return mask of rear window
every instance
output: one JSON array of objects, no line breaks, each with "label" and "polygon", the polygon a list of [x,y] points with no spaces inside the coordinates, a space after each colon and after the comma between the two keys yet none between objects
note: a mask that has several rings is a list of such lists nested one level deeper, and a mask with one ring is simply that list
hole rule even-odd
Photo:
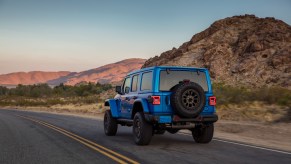
[{"label": "rear window", "polygon": [[186,79],[199,84],[203,89],[206,93],[208,91],[208,87],[206,77],[205,72],[195,71],[174,71],[168,70],[170,71],[161,71],[160,74],[160,81],[159,90],[162,91],[170,91],[171,88],[178,84],[179,84],[180,81],[186,80]]}]

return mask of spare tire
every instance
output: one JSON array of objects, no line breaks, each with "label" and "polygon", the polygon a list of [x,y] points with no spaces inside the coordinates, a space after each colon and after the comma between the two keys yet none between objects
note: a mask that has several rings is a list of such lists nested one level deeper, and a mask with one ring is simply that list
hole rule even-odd
[{"label": "spare tire", "polygon": [[182,117],[191,118],[197,117],[203,110],[205,105],[206,99],[203,88],[198,84],[193,82],[182,82],[178,84],[172,89],[171,102],[172,107],[176,114],[177,114]]}]

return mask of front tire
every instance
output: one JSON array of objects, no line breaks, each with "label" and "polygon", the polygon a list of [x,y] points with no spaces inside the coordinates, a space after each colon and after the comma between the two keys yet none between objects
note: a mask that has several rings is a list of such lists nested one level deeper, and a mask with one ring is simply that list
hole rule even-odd
[{"label": "front tire", "polygon": [[117,132],[118,127],[117,120],[114,118],[113,118],[110,110],[106,110],[108,111],[105,111],[104,120],[104,131],[107,136],[115,136]]},{"label": "front tire", "polygon": [[193,129],[192,132],[193,139],[198,143],[208,143],[212,140],[214,131],[214,125],[212,124],[208,125],[207,125],[203,127],[202,126],[198,126]]},{"label": "front tire", "polygon": [[148,145],[150,142],[152,137],[153,131],[153,126],[145,120],[143,113],[139,112],[137,112],[134,117],[133,124],[133,132],[134,140],[137,145]]}]

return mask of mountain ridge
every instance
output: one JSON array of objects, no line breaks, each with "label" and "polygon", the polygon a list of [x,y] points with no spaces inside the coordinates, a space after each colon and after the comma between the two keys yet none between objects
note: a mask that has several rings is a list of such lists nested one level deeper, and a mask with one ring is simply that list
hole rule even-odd
[{"label": "mountain ridge", "polygon": [[92,69],[79,72],[62,71],[52,72],[40,71],[20,72],[16,72],[5,74],[0,75],[0,85],[14,85],[21,84],[25,85],[41,83],[47,83],[50,85],[58,85],[61,83],[68,85],[74,85],[85,81],[88,82],[110,83],[119,81],[128,73],[136,69],[139,69],[144,63],[146,59],[135,58],[131,58],[108,64]]},{"label": "mountain ridge", "polygon": [[72,72],[66,71],[59,71],[55,72],[51,71],[31,71],[29,72],[16,72],[5,74],[1,74],[0,77],[0,84],[3,85],[14,85],[21,84],[25,85],[32,84],[40,83],[44,83],[48,80],[58,78],[69,74]]}]

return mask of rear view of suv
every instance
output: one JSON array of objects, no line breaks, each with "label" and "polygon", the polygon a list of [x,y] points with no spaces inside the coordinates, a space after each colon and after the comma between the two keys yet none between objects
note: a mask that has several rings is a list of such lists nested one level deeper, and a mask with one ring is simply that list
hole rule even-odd
[{"label": "rear view of suv", "polygon": [[104,121],[104,128],[105,134],[109,136],[116,135],[119,124],[123,126],[132,126],[132,131],[135,143],[139,145],[145,145],[149,144],[151,139],[154,134],[163,134],[167,131],[173,134],[182,129],[187,129],[191,131],[194,140],[198,143],[208,143],[212,140],[214,129],[213,123],[219,120],[215,112],[216,99],[213,95],[210,78],[208,70],[203,68],[159,66],[159,67],[152,67],[143,69],[129,73],[124,79],[122,86],[116,86],[116,90],[117,94],[114,99],[109,99],[105,101],[105,105],[111,108],[105,112]]}]

